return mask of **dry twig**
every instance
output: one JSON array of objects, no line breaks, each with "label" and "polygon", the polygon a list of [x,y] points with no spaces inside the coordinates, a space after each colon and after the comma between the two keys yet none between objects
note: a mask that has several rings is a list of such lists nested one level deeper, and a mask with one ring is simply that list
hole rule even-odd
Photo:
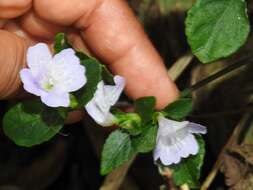
[{"label": "dry twig", "polygon": [[211,171],[204,182],[201,187],[201,190],[207,190],[213,181],[220,168],[222,164],[223,157],[226,150],[230,147],[236,144],[239,136],[242,130],[244,125],[250,116],[250,114],[245,114],[239,122],[237,126],[235,128],[232,134],[226,144],[222,149],[222,150],[219,155]]}]

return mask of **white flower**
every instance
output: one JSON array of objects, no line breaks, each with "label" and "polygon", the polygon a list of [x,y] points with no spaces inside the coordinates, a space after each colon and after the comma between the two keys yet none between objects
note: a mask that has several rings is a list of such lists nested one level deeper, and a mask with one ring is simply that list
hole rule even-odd
[{"label": "white flower", "polygon": [[105,85],[103,81],[100,81],[97,86],[97,89],[93,98],[85,107],[88,113],[96,122],[98,124],[102,126],[110,126],[114,124],[115,117],[114,117],[110,111],[111,106],[113,106],[118,100],[125,86],[125,80],[123,77],[119,76],[114,76],[114,81],[115,85]]},{"label": "white flower", "polygon": [[186,121],[179,122],[167,119],[165,117],[159,116],[158,120],[159,126],[156,143],[156,146],[154,152],[154,159],[155,161],[159,159],[163,164],[167,166],[172,164],[176,164],[180,162],[181,158],[186,158],[191,155],[195,155],[198,153],[199,147],[197,142],[193,134],[204,134],[207,132],[204,126]]},{"label": "white flower", "polygon": [[47,45],[43,43],[38,44],[29,48],[27,54],[27,63],[29,68],[25,68],[20,71],[20,76],[24,86],[24,89],[28,92],[41,97],[41,101],[48,106],[53,107],[60,107],[58,106],[67,107],[70,105],[70,96],[69,92],[73,92],[76,91],[85,85],[86,81],[85,71],[85,67],[81,65],[79,59],[71,48],[64,50],[52,57]]}]

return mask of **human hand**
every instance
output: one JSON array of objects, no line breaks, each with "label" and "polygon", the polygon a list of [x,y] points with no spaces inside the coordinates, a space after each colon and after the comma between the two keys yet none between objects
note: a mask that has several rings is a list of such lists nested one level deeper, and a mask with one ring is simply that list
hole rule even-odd
[{"label": "human hand", "polygon": [[[158,99],[156,107],[160,109],[169,103],[175,100],[178,95],[178,91],[175,85],[169,78],[165,67],[162,60],[146,36],[143,30],[126,3],[122,0],[71,0],[73,1],[65,0],[1,0],[0,5],[0,99],[5,99],[17,96],[20,92],[21,83],[19,77],[19,71],[26,66],[26,51],[29,46],[40,41],[49,43],[49,45],[53,43],[54,35],[59,32],[66,32],[74,47],[82,49],[89,52],[108,66],[114,74],[117,74],[125,77],[127,81],[126,89],[125,93],[134,99],[145,96],[154,96]],[[72,114],[74,118],[69,119],[71,122],[79,119],[81,115],[80,114]]]}]

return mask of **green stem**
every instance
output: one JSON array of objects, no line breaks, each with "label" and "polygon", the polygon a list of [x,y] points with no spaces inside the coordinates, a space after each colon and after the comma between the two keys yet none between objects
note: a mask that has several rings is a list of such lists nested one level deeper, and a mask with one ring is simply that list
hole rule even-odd
[{"label": "green stem", "polygon": [[210,76],[206,78],[186,89],[181,92],[181,97],[185,97],[190,95],[192,92],[196,90],[221,77],[241,67],[251,62],[253,62],[253,56],[251,55],[249,56],[247,56],[240,59],[234,63],[225,68]]}]

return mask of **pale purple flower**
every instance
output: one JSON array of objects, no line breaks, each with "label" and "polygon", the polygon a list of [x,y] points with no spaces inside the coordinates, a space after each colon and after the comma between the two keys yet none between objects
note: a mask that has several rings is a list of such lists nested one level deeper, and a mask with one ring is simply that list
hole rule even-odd
[{"label": "pale purple flower", "polygon": [[84,86],[87,80],[85,74],[85,67],[80,64],[80,60],[75,54],[74,50],[70,48],[64,50],[57,54],[53,56],[52,55],[47,45],[43,43],[38,43],[38,44],[29,48],[27,52],[27,60],[28,68],[25,68],[20,71],[20,76],[23,83],[24,89],[28,92],[40,97],[42,102],[51,107],[68,107],[70,104],[70,92],[76,91]]},{"label": "pale purple flower", "polygon": [[114,76],[114,81],[115,85],[105,85],[103,81],[100,81],[97,86],[97,89],[92,100],[85,106],[86,110],[90,116],[94,119],[96,123],[102,126],[110,126],[114,124],[115,122],[115,118],[111,112],[110,111],[111,106],[113,106],[118,100],[125,86],[125,80],[123,77],[119,76]]},{"label": "pale purple flower", "polygon": [[194,135],[192,134],[204,134],[207,132],[205,127],[201,125],[187,121],[178,122],[166,118],[160,115],[158,118],[159,127],[157,136],[156,145],[154,152],[154,159],[156,162],[159,158],[163,165],[167,166],[173,164],[178,164],[182,158],[186,158],[191,155],[195,155],[199,152],[199,147]]}]

